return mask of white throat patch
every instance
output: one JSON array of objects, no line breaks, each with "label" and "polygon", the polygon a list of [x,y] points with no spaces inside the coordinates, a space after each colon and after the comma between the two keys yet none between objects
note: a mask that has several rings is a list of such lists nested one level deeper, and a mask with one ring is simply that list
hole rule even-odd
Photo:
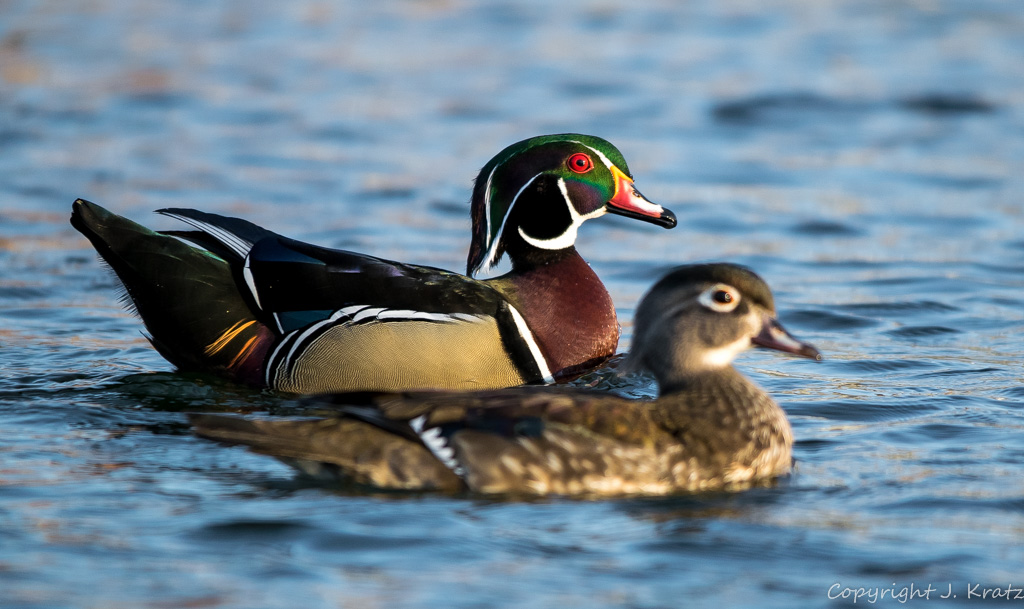
[{"label": "white throat patch", "polygon": [[562,234],[550,239],[540,239],[532,237],[524,232],[522,228],[518,226],[518,233],[529,244],[541,249],[554,250],[564,249],[573,245],[577,238],[578,228],[584,221],[604,215],[607,211],[604,206],[586,215],[580,215],[575,208],[569,196],[566,184],[563,178],[559,178],[558,185],[565,201],[572,221],[570,225]]},{"label": "white throat patch", "polygon": [[706,351],[703,355],[701,362],[705,367],[713,369],[726,367],[730,365],[740,353],[750,347],[751,343],[749,338],[745,337],[732,343],[713,349]]}]

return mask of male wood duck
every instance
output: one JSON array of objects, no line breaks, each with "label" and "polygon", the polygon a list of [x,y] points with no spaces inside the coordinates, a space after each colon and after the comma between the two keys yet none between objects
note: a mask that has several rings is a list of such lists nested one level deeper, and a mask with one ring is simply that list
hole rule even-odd
[{"label": "male wood duck", "polygon": [[743,488],[787,473],[791,466],[792,432],[784,412],[768,395],[730,365],[735,356],[753,344],[819,360],[817,349],[792,337],[776,320],[773,298],[767,285],[749,269],[729,264],[681,266],[660,280],[643,299],[636,311],[634,345],[625,367],[652,373],[659,386],[657,400],[635,400],[568,387],[524,387],[486,392],[376,395],[356,406],[353,394],[332,397],[340,416],[318,420],[249,420],[232,416],[194,415],[191,420],[198,436],[247,446],[295,465],[306,472],[388,489],[468,491],[507,494],[618,495]]},{"label": "male wood duck", "polygon": [[[636,190],[622,154],[604,139],[578,134],[539,136],[510,145],[482,168],[471,199],[472,233],[466,276],[434,268],[394,262],[352,252],[329,249],[283,237],[244,220],[187,209],[158,210],[193,227],[191,231],[155,232],[82,199],[75,201],[70,223],[87,237],[123,283],[129,300],[149,331],[153,346],[179,369],[220,373],[235,380],[288,392],[395,391],[410,389],[487,389],[539,381],[552,382],[594,368],[615,353],[619,332],[614,305],[605,287],[573,246],[581,223],[609,212],[671,228],[677,223],[672,212],[647,200]],[[470,277],[496,264],[505,254],[511,261],[511,272],[482,282]]]}]

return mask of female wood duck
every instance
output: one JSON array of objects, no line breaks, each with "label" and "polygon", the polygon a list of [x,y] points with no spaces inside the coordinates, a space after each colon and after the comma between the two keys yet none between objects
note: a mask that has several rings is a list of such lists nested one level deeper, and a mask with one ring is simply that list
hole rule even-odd
[{"label": "female wood duck", "polygon": [[[159,352],[179,369],[217,372],[233,379],[288,392],[391,391],[410,389],[482,389],[561,379],[597,366],[615,353],[619,332],[614,305],[605,287],[573,246],[581,223],[609,212],[673,228],[674,214],[647,200],[635,189],[624,158],[611,143],[593,136],[566,134],[535,137],[509,146],[481,169],[471,201],[473,231],[467,266],[468,277],[439,269],[393,262],[361,254],[324,248],[283,237],[246,221],[188,209],[159,209],[196,230],[157,233],[81,199],[74,202],[71,224],[90,240],[120,279]],[[507,254],[513,269],[502,277],[481,281],[470,278]]]},{"label": "female wood duck", "polygon": [[726,264],[681,266],[659,281],[644,298],[636,312],[634,345],[625,366],[651,372],[659,385],[659,398],[643,401],[564,387],[525,387],[487,392],[374,396],[366,405],[351,406],[353,395],[333,397],[342,415],[322,420],[248,420],[230,416],[196,415],[191,420],[199,436],[243,445],[280,458],[314,475],[328,475],[381,488],[427,490],[469,490],[482,493],[591,495],[662,494],[680,491],[742,488],[787,473],[791,466],[792,433],[783,410],[765,393],[731,366],[736,355],[753,344],[820,360],[818,350],[793,338],[776,320],[771,291],[757,275],[742,267]]}]

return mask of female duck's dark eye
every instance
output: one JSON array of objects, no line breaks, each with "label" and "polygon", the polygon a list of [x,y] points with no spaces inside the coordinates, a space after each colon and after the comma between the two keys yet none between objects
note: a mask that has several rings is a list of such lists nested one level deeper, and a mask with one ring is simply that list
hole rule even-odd
[{"label": "female duck's dark eye", "polygon": [[590,157],[583,153],[575,153],[569,157],[567,164],[570,170],[580,174],[588,172],[593,168],[593,163]]},{"label": "female duck's dark eye", "polygon": [[742,297],[740,292],[734,287],[724,284],[716,284],[703,291],[698,297],[698,301],[705,307],[712,311],[720,313],[727,313],[736,309],[739,305]]}]

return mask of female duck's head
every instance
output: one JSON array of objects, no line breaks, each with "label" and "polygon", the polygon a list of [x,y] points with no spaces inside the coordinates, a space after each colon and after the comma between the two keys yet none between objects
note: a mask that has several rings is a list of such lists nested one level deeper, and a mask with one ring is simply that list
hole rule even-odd
[{"label": "female duck's head", "polygon": [[773,297],[769,287],[757,274],[742,266],[724,263],[680,266],[659,280],[640,301],[634,319],[633,343],[626,368],[649,370],[657,380],[662,393],[686,385],[688,381],[701,374],[730,367],[735,357],[751,346],[765,347],[813,359],[821,359],[821,354],[814,347],[795,338],[784,329],[777,319]]}]

